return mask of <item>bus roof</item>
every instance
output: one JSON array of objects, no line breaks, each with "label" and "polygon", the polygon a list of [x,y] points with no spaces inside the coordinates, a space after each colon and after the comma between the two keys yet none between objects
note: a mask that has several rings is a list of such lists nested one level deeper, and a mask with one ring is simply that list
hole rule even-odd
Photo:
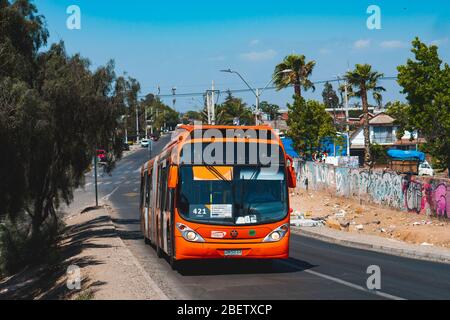
[{"label": "bus roof", "polygon": [[[170,141],[160,153],[161,154],[168,152],[177,145],[181,147],[188,142],[187,138],[191,136],[194,131],[199,130],[203,131],[212,129],[221,131],[230,130],[241,130],[245,131],[249,130],[260,131],[269,131],[271,134],[271,136],[267,138],[261,140],[276,140],[280,146],[284,153],[285,152],[283,144],[279,138],[275,130],[270,126],[266,124],[261,125],[247,126],[219,125],[205,125],[179,125],[173,133]],[[143,172],[148,166],[152,164],[159,155],[159,153],[156,157],[149,161],[144,164],[141,171]]]}]

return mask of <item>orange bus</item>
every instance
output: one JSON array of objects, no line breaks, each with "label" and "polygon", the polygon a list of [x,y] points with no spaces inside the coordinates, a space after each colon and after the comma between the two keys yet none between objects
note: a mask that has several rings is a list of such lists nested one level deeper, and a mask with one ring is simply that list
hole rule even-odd
[{"label": "orange bus", "polygon": [[161,153],[143,165],[141,171],[140,211],[141,229],[146,243],[154,247],[159,258],[166,254],[173,268],[178,261],[193,259],[247,258],[276,259],[288,258],[290,227],[289,188],[295,187],[296,179],[292,158],[287,155],[277,134],[268,126],[183,126],[178,127],[172,136],[171,140]]}]

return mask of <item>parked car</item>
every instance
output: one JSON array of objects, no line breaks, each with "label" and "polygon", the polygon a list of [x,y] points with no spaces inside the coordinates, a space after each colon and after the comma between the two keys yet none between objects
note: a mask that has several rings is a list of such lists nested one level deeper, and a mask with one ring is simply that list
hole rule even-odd
[{"label": "parked car", "polygon": [[130,145],[127,143],[123,143],[123,151],[129,151],[130,149]]},{"label": "parked car", "polygon": [[426,161],[423,161],[419,166],[419,176],[434,176],[434,171],[430,164]]},{"label": "parked car", "polygon": [[148,148],[150,141],[149,139],[142,139],[141,142],[141,147],[144,148]]},{"label": "parked car", "polygon": [[159,140],[159,136],[155,134],[154,134],[152,135],[151,135],[150,139],[155,142]]}]

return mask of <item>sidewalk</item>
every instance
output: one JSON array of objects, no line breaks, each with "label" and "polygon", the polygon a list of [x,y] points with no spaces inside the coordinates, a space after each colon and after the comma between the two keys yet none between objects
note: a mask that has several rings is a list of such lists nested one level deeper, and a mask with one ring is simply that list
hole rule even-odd
[{"label": "sidewalk", "polygon": [[331,229],[325,226],[317,227],[298,227],[290,226],[293,233],[327,242],[355,248],[379,252],[394,255],[423,260],[439,262],[450,264],[450,250],[445,248],[430,246],[415,245],[392,239],[372,235],[352,233]]},{"label": "sidewalk", "polygon": [[[155,282],[145,271],[120,238],[108,212],[108,206],[96,208],[87,208],[82,212],[75,213],[65,218],[67,229],[59,247],[57,260],[49,266],[40,266],[26,269],[20,273],[0,281],[0,299],[13,299],[80,300],[164,300],[168,299]],[[74,279],[80,279],[80,288],[69,289],[67,283],[74,284]],[[74,278],[67,272],[69,267],[73,270],[79,270],[79,277]]]}]

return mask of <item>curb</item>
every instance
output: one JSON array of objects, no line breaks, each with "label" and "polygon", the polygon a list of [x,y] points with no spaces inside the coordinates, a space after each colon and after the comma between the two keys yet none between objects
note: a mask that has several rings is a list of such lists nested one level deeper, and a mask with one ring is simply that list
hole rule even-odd
[{"label": "curb", "polygon": [[157,284],[149,275],[137,259],[133,254],[128,248],[119,235],[118,236],[117,230],[115,225],[112,221],[111,213],[110,212],[111,209],[108,204],[103,205],[110,219],[110,222],[115,230],[116,236],[122,245],[127,251],[129,255],[130,259],[147,282],[152,289],[158,295],[160,300],[169,300],[168,296],[163,292]]},{"label": "curb", "polygon": [[450,264],[450,253],[447,255],[428,252],[427,253],[415,251],[410,249],[401,249],[387,246],[383,245],[379,245],[343,239],[322,234],[308,230],[307,229],[293,226],[291,226],[292,233],[299,235],[315,239],[348,247],[366,250],[403,257],[435,262]]}]

